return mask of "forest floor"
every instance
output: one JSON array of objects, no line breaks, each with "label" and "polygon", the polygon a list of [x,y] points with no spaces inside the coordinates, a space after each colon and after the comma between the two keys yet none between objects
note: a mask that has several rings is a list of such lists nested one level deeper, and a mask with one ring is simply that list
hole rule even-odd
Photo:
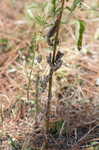
[{"label": "forest floor", "polygon": [[[26,14],[26,9],[28,4],[31,4],[31,0],[27,2],[26,0],[21,1],[7,0],[1,0],[0,3],[0,150],[30,150],[43,149],[45,138],[45,109],[47,98],[47,87],[44,89],[41,87],[44,91],[40,93],[39,97],[40,101],[41,111],[39,110],[38,116],[36,116],[35,102],[36,84],[36,78],[39,72],[41,77],[46,77],[50,68],[46,62],[46,57],[49,53],[49,48],[46,41],[41,40],[38,45],[38,48],[35,54],[37,58],[40,54],[43,59],[41,64],[36,64],[36,61],[34,66],[31,65],[29,49],[31,45],[31,40],[34,32],[36,32]],[[97,6],[97,11],[88,9],[87,11],[78,11],[71,17],[76,19],[80,18],[86,22],[86,28],[84,36],[83,46],[80,53],[76,48],[76,42],[73,24],[63,25],[63,26],[60,32],[60,39],[61,43],[59,49],[64,53],[63,60],[63,64],[61,68],[55,73],[53,81],[53,90],[52,88],[53,95],[51,105],[51,111],[50,126],[51,134],[49,138],[49,149],[56,150],[63,150],[67,149],[78,150],[94,150],[94,148],[99,149],[99,6]],[[90,0],[85,0],[86,7],[90,8],[91,7],[95,8],[95,3],[99,4],[97,0],[92,4],[90,4]],[[67,131],[63,130],[62,132],[62,125],[65,124],[68,131],[69,135],[66,135]],[[58,123],[59,135],[57,135],[56,127]],[[30,76],[30,71],[32,75]]]}]

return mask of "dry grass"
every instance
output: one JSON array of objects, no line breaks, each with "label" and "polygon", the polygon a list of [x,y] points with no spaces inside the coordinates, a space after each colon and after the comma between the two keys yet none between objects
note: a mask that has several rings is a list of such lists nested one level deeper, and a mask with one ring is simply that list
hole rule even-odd
[{"label": "dry grass", "polygon": [[[29,145],[34,146],[39,146],[39,150],[44,141],[45,135],[45,110],[47,98],[47,88],[45,88],[45,91],[39,95],[40,101],[41,111],[38,116],[37,119],[38,124],[35,123],[35,77],[39,69],[41,78],[47,75],[49,70],[49,67],[46,62],[46,57],[50,51],[45,50],[48,46],[45,41],[40,41],[38,45],[38,50],[36,51],[36,55],[41,54],[43,58],[43,60],[40,65],[34,65],[32,68],[31,64],[27,63],[26,59],[30,56],[29,52],[29,48],[31,45],[31,39],[34,31],[40,31],[34,27],[29,23],[25,17],[24,9],[27,4],[27,1],[16,1],[16,4],[12,6],[11,0],[2,0],[0,3],[0,39],[7,39],[8,41],[7,45],[0,43],[0,108],[1,121],[0,124],[0,139],[2,140],[2,144],[0,146],[0,150],[12,150],[11,146],[8,141],[8,134],[14,139],[22,146],[22,142],[24,142],[22,150],[28,149]],[[60,123],[65,124],[70,132],[71,133],[75,131],[75,127],[77,129],[81,128],[83,132],[81,138],[85,136],[84,128],[86,128],[87,132],[96,126],[99,128],[99,73],[99,51],[98,53],[99,45],[99,32],[98,34],[99,27],[98,23],[99,19],[99,15],[97,11],[91,10],[88,8],[96,4],[99,5],[98,0],[91,3],[87,0],[84,3],[88,9],[85,11],[81,11],[77,10],[71,19],[79,18],[85,20],[87,24],[86,29],[84,36],[84,40],[83,45],[82,52],[78,52],[76,48],[76,42],[74,30],[74,26],[71,22],[67,25],[62,25],[60,33],[60,39],[61,43],[60,48],[62,52],[64,52],[63,64],[62,68],[57,71],[54,76],[53,83],[53,96],[51,105],[50,122],[50,129],[56,128],[55,124]],[[64,139],[55,139],[51,137],[51,145],[54,150],[58,149],[58,143],[65,145]],[[92,136],[91,141],[99,140],[99,129],[98,129],[92,133],[87,136]],[[27,89],[29,80],[28,75],[32,70],[31,81],[31,85],[29,91],[29,101],[27,101]],[[79,144],[75,146],[76,150],[80,150]],[[67,132],[64,131],[65,125],[62,130],[60,126],[61,132]],[[80,142],[84,143],[86,138]],[[37,139],[38,143],[34,143]],[[25,145],[27,140],[29,142]],[[42,138],[42,141],[39,139]]]}]

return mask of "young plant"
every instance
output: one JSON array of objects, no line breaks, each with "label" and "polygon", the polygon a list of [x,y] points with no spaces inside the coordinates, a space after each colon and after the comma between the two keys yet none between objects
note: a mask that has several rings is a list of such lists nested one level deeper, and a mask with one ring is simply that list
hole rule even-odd
[{"label": "young plant", "polygon": [[[61,66],[62,65],[62,61],[61,59],[63,55],[64,54],[59,51],[57,51],[57,47],[59,43],[59,32],[61,21],[64,8],[64,6],[65,0],[61,0],[61,5],[59,10],[60,10],[58,15],[57,16],[54,24],[49,31],[47,36],[47,40],[49,45],[53,50],[52,53],[50,53],[47,59],[47,63],[49,64],[50,68],[49,75],[49,79],[48,84],[49,82],[48,93],[48,98],[46,110],[46,121],[45,119],[46,125],[46,135],[49,136],[49,124],[50,126],[49,119],[50,115],[48,114],[50,114],[50,110],[52,95],[52,87],[53,73],[58,70]],[[48,147],[48,138],[46,138],[45,146],[47,150]],[[52,2],[54,6],[53,8],[56,9],[55,4],[55,0],[54,1],[52,0]],[[51,39],[53,36],[53,41],[51,41]]]}]

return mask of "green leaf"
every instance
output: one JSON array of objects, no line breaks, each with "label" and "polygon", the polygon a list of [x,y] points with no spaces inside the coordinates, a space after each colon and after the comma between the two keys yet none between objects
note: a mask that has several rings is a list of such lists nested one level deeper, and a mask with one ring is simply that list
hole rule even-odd
[{"label": "green leaf", "polygon": [[34,8],[38,8],[38,4],[36,2],[32,2],[28,7],[30,9]]},{"label": "green leaf", "polygon": [[52,11],[55,16],[56,8],[56,4],[57,0],[53,0],[51,1],[52,5]]},{"label": "green leaf", "polygon": [[35,18],[36,23],[40,25],[44,25],[47,24],[46,20],[43,18],[45,17],[37,16]]},{"label": "green leaf", "polygon": [[15,139],[11,137],[8,135],[8,138],[9,142],[14,149],[17,149],[17,147]]},{"label": "green leaf", "polygon": [[79,4],[80,5],[82,0],[74,0],[72,5],[71,8],[71,12],[73,12],[76,8]]},{"label": "green leaf", "polygon": [[33,16],[32,9],[27,9],[27,13],[29,17],[29,18],[33,19]]},{"label": "green leaf", "polygon": [[7,44],[8,42],[8,40],[6,39],[1,38],[0,40],[0,44]]},{"label": "green leaf", "polygon": [[68,10],[71,12],[71,8],[67,6],[64,8]]},{"label": "green leaf", "polygon": [[[34,19],[34,16],[38,16],[36,15],[40,14],[44,13],[44,9],[47,7],[47,3],[46,2],[44,3],[40,3],[34,2],[30,4],[31,5],[26,6],[26,12],[27,16],[31,19]],[[38,12],[38,10],[39,10],[39,11]]]},{"label": "green leaf", "polygon": [[77,26],[76,28],[76,32],[77,46],[77,47],[79,51],[82,47],[83,36],[85,29],[85,22],[81,20],[77,20],[76,22]]},{"label": "green leaf", "polygon": [[52,0],[52,4],[55,5],[57,0]]}]

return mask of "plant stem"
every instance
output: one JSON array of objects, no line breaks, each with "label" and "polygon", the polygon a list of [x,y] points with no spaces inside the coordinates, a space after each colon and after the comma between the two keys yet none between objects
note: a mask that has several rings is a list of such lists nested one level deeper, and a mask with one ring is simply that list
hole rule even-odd
[{"label": "plant stem", "polygon": [[50,69],[49,78],[49,82],[48,95],[48,99],[46,113],[46,134],[49,134],[49,116],[50,110],[50,106],[52,95],[52,83],[53,73],[52,69]]},{"label": "plant stem", "polygon": [[39,75],[39,71],[37,72],[36,83],[36,88],[35,86],[36,91],[35,100],[36,98],[35,102],[36,100],[36,108],[35,121],[37,121],[37,117],[39,112],[39,103],[38,105],[39,99],[39,77],[40,79]]},{"label": "plant stem", "polygon": [[[53,70],[50,66],[49,78],[49,82],[48,93],[48,98],[46,112],[46,135],[50,136],[49,135],[49,121],[50,109],[51,105],[52,93],[52,86],[53,74]],[[54,66],[56,54],[57,48],[57,44],[59,32],[60,25],[63,11],[64,6],[64,2],[66,1],[62,0],[61,1],[61,10],[59,16],[57,18],[58,22],[57,25],[57,29],[54,42],[53,49],[52,63]],[[48,147],[48,136],[46,139],[45,146],[47,150]]]},{"label": "plant stem", "polygon": [[60,16],[59,14],[58,19],[59,20],[58,22],[57,33],[56,31],[55,41],[53,47],[53,55],[52,62],[54,65],[55,59],[55,57],[57,48],[57,44],[59,32],[61,22],[63,10],[64,9],[64,5],[65,1],[63,0],[61,0],[62,5],[61,6]]}]

